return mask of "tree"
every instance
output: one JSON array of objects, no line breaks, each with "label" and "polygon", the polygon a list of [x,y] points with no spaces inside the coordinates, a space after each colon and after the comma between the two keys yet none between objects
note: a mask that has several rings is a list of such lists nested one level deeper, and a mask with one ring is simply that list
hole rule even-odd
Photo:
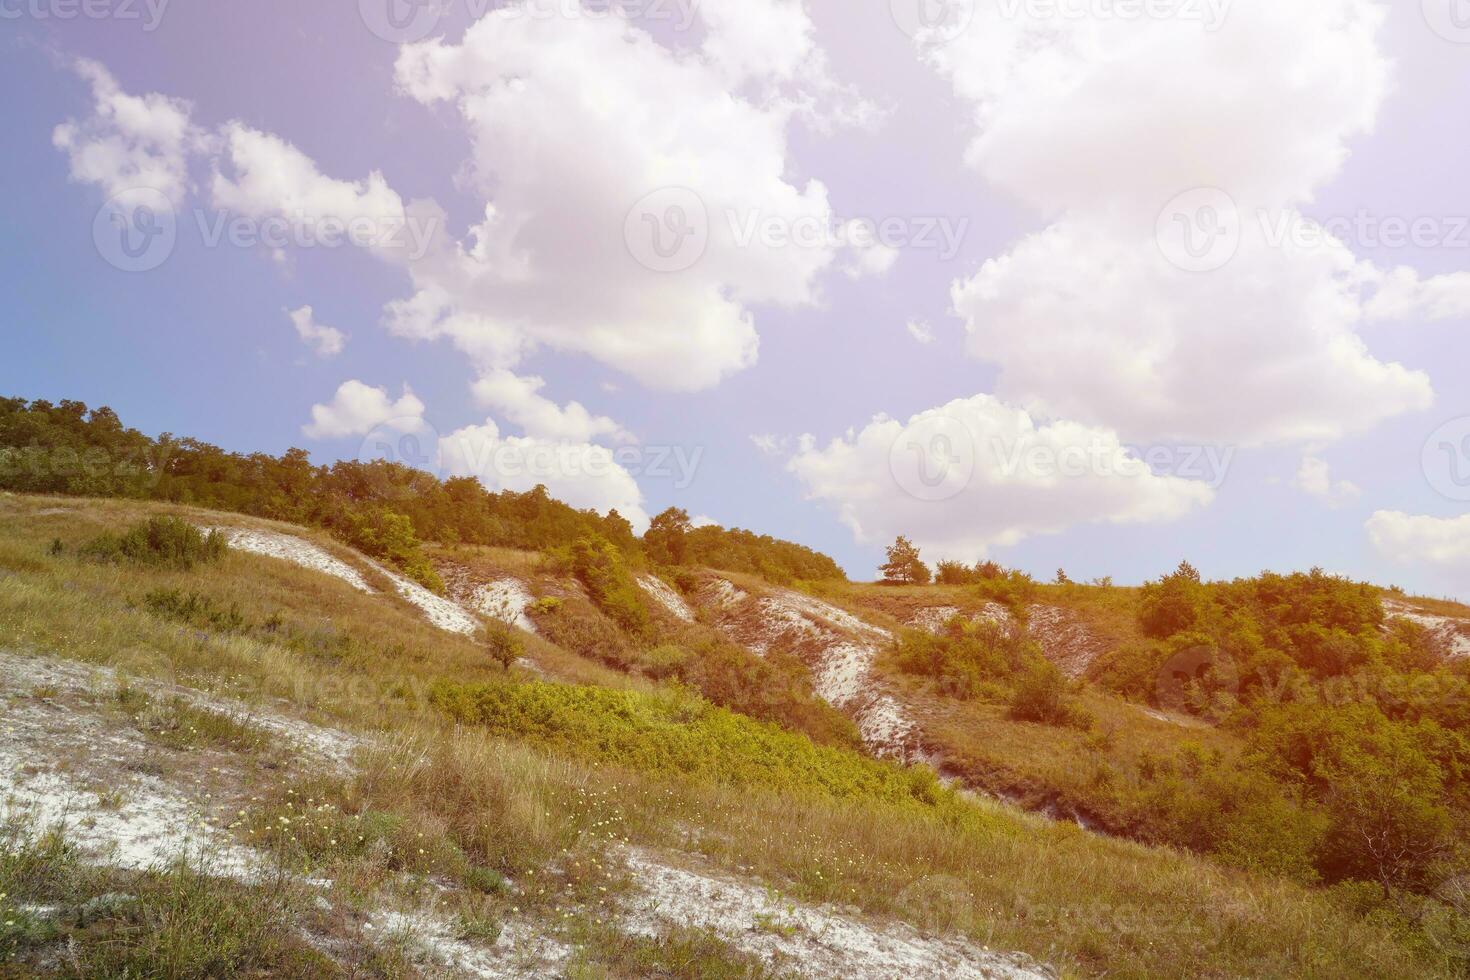
[{"label": "tree", "polygon": [[887,562],[880,567],[885,582],[899,584],[927,584],[931,578],[931,572],[921,559],[919,550],[906,537],[899,535],[893,545],[887,549]]},{"label": "tree", "polygon": [[502,624],[494,624],[487,628],[486,635],[487,649],[492,659],[501,664],[504,671],[508,672],[511,666],[522,656],[524,648],[523,641],[509,626]]},{"label": "tree", "polygon": [[1064,568],[1058,568],[1056,575],[1056,584],[1061,585],[1067,585],[1072,584],[1072,581],[1067,574]]},{"label": "tree", "polygon": [[653,518],[644,537],[644,544],[650,558],[661,564],[680,565],[685,563],[688,552],[687,536],[692,527],[689,516],[684,509],[671,507]]},{"label": "tree", "polygon": [[1207,595],[1197,570],[1187,562],[1181,562],[1174,573],[1163,577],[1157,582],[1146,583],[1141,590],[1139,608],[1139,619],[1145,633],[1151,637],[1163,639],[1198,627],[1206,615]]}]

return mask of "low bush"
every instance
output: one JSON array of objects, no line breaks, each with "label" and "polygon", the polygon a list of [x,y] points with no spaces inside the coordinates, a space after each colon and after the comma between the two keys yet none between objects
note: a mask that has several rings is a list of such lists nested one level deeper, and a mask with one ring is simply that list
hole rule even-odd
[{"label": "low bush", "polygon": [[872,760],[853,752],[815,745],[810,739],[712,705],[696,695],[674,691],[657,695],[540,683],[517,685],[465,684],[441,681],[431,689],[431,702],[459,722],[478,725],[496,735],[542,745],[578,758],[640,771],[736,785],[748,785],[848,799],[869,799],[928,807],[952,798],[932,771],[922,767],[908,768]]},{"label": "low bush", "polygon": [[1048,662],[1035,662],[1021,675],[1011,699],[1010,716],[1016,719],[1058,726],[1085,729],[1091,727],[1093,720],[1086,710],[1076,703],[1071,691],[1071,685],[1058,668]]},{"label": "low bush", "polygon": [[98,561],[118,562],[188,571],[197,564],[217,562],[227,553],[226,539],[219,531],[211,531],[207,534],[188,522],[172,517],[154,517],[133,527],[121,535],[104,534],[85,544],[81,550],[82,555]]},{"label": "low bush", "polygon": [[211,597],[192,592],[185,593],[176,589],[158,589],[150,592],[143,598],[143,607],[152,614],[163,619],[221,633],[245,633],[249,626],[238,605],[233,603],[226,607]]}]

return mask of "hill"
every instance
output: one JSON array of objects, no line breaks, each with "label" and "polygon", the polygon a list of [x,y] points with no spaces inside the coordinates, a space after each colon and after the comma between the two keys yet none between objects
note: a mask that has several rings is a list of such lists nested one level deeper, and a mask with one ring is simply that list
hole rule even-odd
[{"label": "hill", "polygon": [[852,584],[820,553],[748,531],[694,526],[681,510],[665,511],[640,538],[618,517],[574,510],[538,491],[502,495],[381,462],[314,467],[303,453],[250,457],[125,429],[105,408],[0,401],[0,596],[5,758],[0,777],[0,974],[359,975],[782,976],[1457,976],[1469,969],[1470,609],[1313,572],[1207,583],[1186,563],[1139,588],[1039,582],[992,564],[941,567],[938,585]]}]

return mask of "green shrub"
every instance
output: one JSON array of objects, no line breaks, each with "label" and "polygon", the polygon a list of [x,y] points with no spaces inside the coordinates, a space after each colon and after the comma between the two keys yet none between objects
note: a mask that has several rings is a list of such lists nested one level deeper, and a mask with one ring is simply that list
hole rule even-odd
[{"label": "green shrub", "polygon": [[636,661],[636,654],[626,635],[588,603],[579,597],[571,600],[558,600],[554,606],[547,607],[540,601],[528,609],[539,630],[548,641],[570,652],[621,670],[628,670]]},{"label": "green shrub", "polygon": [[176,589],[159,589],[150,592],[144,597],[143,606],[151,613],[160,618],[193,626],[201,629],[224,633],[243,633],[249,628],[238,604],[232,603],[226,608],[211,597],[192,592],[186,593]]},{"label": "green shrub", "polygon": [[850,751],[818,746],[807,738],[712,705],[693,694],[674,692],[655,695],[598,688],[534,683],[522,685],[466,684],[440,681],[430,690],[432,703],[458,721],[481,726],[499,736],[539,744],[576,757],[635,770],[736,785],[816,793],[827,797],[872,799],[927,807],[952,798],[932,771],[872,760]]},{"label": "green shrub", "polygon": [[1014,718],[1062,727],[1089,728],[1093,719],[1073,698],[1068,681],[1058,668],[1047,662],[1035,662],[1020,677],[1011,700],[1010,714]]},{"label": "green shrub", "polygon": [[971,622],[961,617],[954,617],[938,635],[918,630],[907,630],[900,633],[888,655],[892,664],[905,673],[934,679],[940,692],[948,696],[964,699],[977,699],[996,685],[1007,685],[1029,664],[1040,659],[1040,651],[1017,631],[1009,631],[989,621]]},{"label": "green shrub", "polygon": [[506,672],[524,653],[524,643],[511,627],[497,623],[486,627],[485,640],[488,651],[492,659],[501,665]]},{"label": "green shrub", "polygon": [[174,517],[155,517],[133,527],[122,535],[104,534],[84,545],[80,552],[86,557],[105,562],[127,562],[145,566],[189,570],[197,564],[217,562],[226,554],[227,546],[224,536],[216,530],[206,534],[190,523]]},{"label": "green shrub", "polygon": [[570,554],[572,571],[585,587],[594,603],[630,636],[641,637],[649,630],[649,618],[641,593],[620,552],[612,543],[601,537],[586,537],[572,544]]}]

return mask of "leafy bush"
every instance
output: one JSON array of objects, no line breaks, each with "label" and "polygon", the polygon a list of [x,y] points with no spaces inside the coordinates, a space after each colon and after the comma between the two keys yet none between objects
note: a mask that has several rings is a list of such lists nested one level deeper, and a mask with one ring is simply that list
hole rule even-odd
[{"label": "leafy bush", "polygon": [[80,551],[84,556],[103,562],[126,562],[152,567],[191,570],[196,564],[216,562],[226,554],[227,546],[224,536],[219,531],[211,531],[207,535],[188,522],[172,517],[155,517],[135,526],[121,535],[105,534],[85,544]]},{"label": "leafy bush", "polygon": [[1040,659],[1040,651],[1018,632],[1009,631],[990,621],[971,622],[955,616],[938,636],[918,629],[900,632],[888,654],[892,665],[904,673],[935,679],[941,693],[961,699],[977,698],[990,685],[1009,682],[1029,664]]},{"label": "leafy bush", "polygon": [[1061,727],[1090,728],[1094,719],[1073,699],[1068,680],[1055,665],[1043,661],[1032,663],[1018,681],[1011,702],[1010,714],[1014,719],[1038,722]]},{"label": "leafy bush", "polygon": [[496,623],[487,627],[485,631],[485,640],[488,652],[493,660],[501,665],[504,671],[509,671],[510,667],[524,654],[524,644],[520,637],[507,625]]},{"label": "leafy bush", "polygon": [[149,592],[144,598],[143,605],[150,613],[161,618],[221,633],[243,633],[248,629],[248,625],[238,605],[232,602],[227,608],[211,597],[192,592],[184,593],[176,589],[160,589]]},{"label": "leafy bush", "polygon": [[635,770],[743,786],[752,786],[845,799],[876,799],[898,804],[931,807],[952,797],[932,771],[876,761],[853,752],[816,745],[806,738],[712,705],[695,695],[676,692],[654,695],[626,691],[536,683],[521,685],[465,684],[441,681],[430,690],[433,703],[459,722],[479,725],[498,735],[539,744],[576,757]]},{"label": "leafy bush", "polygon": [[620,552],[608,540],[598,537],[588,537],[575,542],[570,549],[571,570],[586,588],[594,603],[629,635],[640,638],[649,631],[649,618],[641,593]]},{"label": "leafy bush", "polygon": [[568,600],[553,600],[554,605],[543,599],[527,609],[545,639],[552,643],[578,655],[620,670],[629,670],[636,662],[636,653],[627,636],[608,619],[578,596]]},{"label": "leafy bush", "polygon": [[820,744],[857,748],[862,744],[856,727],[845,715],[812,693],[809,670],[795,656],[773,652],[760,658],[743,647],[707,636],[693,642],[691,650],[663,647],[641,658],[668,658],[674,650],[683,656],[662,676],[673,677],[721,707],[804,734]]},{"label": "leafy bush", "polygon": [[1027,573],[1016,570],[1009,570],[995,577],[982,577],[976,582],[975,593],[982,601],[993,601],[1005,606],[1016,616],[1024,618],[1027,606],[1035,599],[1037,588],[1035,580]]},{"label": "leafy bush", "polygon": [[423,554],[409,518],[384,507],[368,507],[359,511],[348,514],[337,530],[346,543],[368,555],[388,562],[398,567],[410,578],[434,592],[442,595],[445,588],[444,582]]}]

